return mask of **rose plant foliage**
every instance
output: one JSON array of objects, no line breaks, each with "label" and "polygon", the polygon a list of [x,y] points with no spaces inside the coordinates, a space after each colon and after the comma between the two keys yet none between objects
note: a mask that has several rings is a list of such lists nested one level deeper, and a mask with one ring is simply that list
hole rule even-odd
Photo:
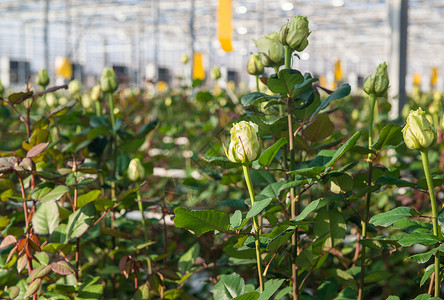
[{"label": "rose plant foliage", "polygon": [[[162,90],[162,85],[130,89],[121,84],[112,69],[106,68],[92,91],[86,90],[77,80],[61,86],[51,86],[47,70],[39,71],[33,87],[29,82],[23,92],[0,91],[1,138],[4,142],[0,148],[0,299],[362,299],[438,299],[441,295],[444,215],[442,207],[444,175],[442,93],[413,92],[402,119],[390,120],[387,92],[390,86],[386,64],[382,63],[367,77],[361,90],[352,91],[347,83],[332,90],[321,85],[316,77],[292,68],[293,62],[310,44],[309,18],[296,16],[276,32],[254,39],[258,52],[252,54],[244,70],[257,78],[256,90],[251,92],[219,88],[218,81],[224,79],[217,65],[211,73],[216,86],[211,90],[195,80],[190,87],[184,77],[180,87]],[[270,68],[272,75],[264,76],[264,68]]]}]

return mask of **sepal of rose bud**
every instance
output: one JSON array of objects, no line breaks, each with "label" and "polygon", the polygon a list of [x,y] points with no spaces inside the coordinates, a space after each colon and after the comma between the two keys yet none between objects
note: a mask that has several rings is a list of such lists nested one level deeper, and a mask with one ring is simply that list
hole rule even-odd
[{"label": "sepal of rose bud", "polygon": [[420,107],[415,111],[411,110],[406,120],[406,124],[402,130],[404,141],[406,145],[409,149],[422,151],[426,151],[435,144],[437,138],[436,129],[431,125],[427,119],[424,111]]}]

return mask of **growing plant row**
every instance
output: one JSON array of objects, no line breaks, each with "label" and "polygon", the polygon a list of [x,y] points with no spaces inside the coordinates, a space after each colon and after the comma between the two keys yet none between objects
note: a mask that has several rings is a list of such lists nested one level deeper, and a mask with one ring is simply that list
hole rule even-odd
[{"label": "growing plant row", "polygon": [[[387,95],[389,84],[386,64],[382,63],[366,78],[362,90],[352,91],[347,83],[333,90],[320,86],[317,78],[292,68],[292,61],[309,46],[309,23],[306,17],[296,16],[276,32],[254,40],[259,52],[251,55],[246,71],[256,78],[256,91],[248,93],[219,88],[220,73],[217,67],[210,72],[217,85],[210,91],[198,81],[173,89],[162,90],[161,86],[130,89],[119,83],[112,69],[105,69],[97,86],[86,92],[77,80],[62,86],[50,86],[48,72],[41,70],[34,86],[27,82],[24,92],[8,93],[0,88],[3,104],[0,108],[3,146],[0,150],[0,235],[0,296],[6,299],[269,299],[437,299],[441,295],[443,238],[442,188],[443,174],[442,93],[414,94],[403,118],[389,121]],[[275,72],[268,77],[263,75],[266,67]]]}]

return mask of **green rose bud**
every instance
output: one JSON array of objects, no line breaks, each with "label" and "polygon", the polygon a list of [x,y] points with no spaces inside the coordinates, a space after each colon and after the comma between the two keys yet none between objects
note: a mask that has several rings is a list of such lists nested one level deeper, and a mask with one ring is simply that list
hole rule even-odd
[{"label": "green rose bud", "polygon": [[432,126],[426,118],[425,113],[420,107],[415,111],[411,110],[406,120],[406,124],[402,130],[403,135],[405,144],[409,149],[416,150],[424,151],[429,149],[436,141],[437,136],[435,128]]},{"label": "green rose bud", "polygon": [[46,88],[48,85],[50,81],[48,73],[46,69],[41,69],[43,70],[40,70],[36,78],[36,84],[42,87],[42,88]]},{"label": "green rose bud", "polygon": [[221,78],[221,72],[219,67],[215,65],[216,66],[213,66],[211,70],[210,75],[213,80],[217,80]]},{"label": "green rose bud", "polygon": [[68,90],[71,95],[76,95],[80,93],[82,88],[82,84],[77,80],[73,80],[69,82],[68,86]]},{"label": "green rose bud", "polygon": [[139,158],[135,158],[130,161],[127,173],[129,179],[134,182],[139,181],[145,179],[145,170]]},{"label": "green rose bud", "polygon": [[91,90],[91,94],[90,92],[91,99],[95,101],[99,101],[102,97],[102,94],[100,85],[96,85],[98,86],[94,86]]},{"label": "green rose bud", "polygon": [[57,99],[55,95],[53,94],[55,93],[47,93],[45,99],[46,99],[46,103],[47,103],[49,107],[52,107],[56,105],[57,101]]},{"label": "green rose bud", "polygon": [[247,70],[249,74],[254,75],[259,75],[263,73],[264,71],[264,66],[262,63],[261,58],[259,53],[253,53],[255,54],[251,54],[249,59],[248,61]]},{"label": "green rose bud", "polygon": [[309,23],[307,17],[299,16],[295,16],[292,20],[281,28],[279,35],[279,40],[281,44],[285,46],[289,46],[292,50],[300,52],[306,48],[308,44],[308,39],[307,39],[310,34],[309,27],[308,28]]},{"label": "green rose bud", "polygon": [[255,123],[248,121],[241,121],[241,122],[234,124],[230,131],[231,139],[228,151],[226,151],[226,155],[229,160],[233,162],[242,163],[248,163],[253,161],[257,159],[260,155],[261,150],[261,146],[260,141],[258,135],[258,127]]},{"label": "green rose bud", "polygon": [[88,109],[91,107],[92,101],[91,97],[87,94],[84,94],[81,98],[81,106],[82,104],[83,108]]},{"label": "green rose bud", "polygon": [[106,93],[112,93],[117,90],[118,86],[118,82],[114,72],[113,69],[109,68],[104,68],[100,81],[100,86],[102,91]]},{"label": "green rose bud", "polygon": [[181,58],[181,62],[184,64],[186,64],[189,60],[189,58],[187,54],[182,54]]},{"label": "green rose bud", "polygon": [[262,62],[265,67],[280,67],[283,63],[284,49],[283,45],[279,41],[279,36],[277,32],[273,32],[268,34],[261,38],[254,40],[253,41],[259,50],[261,54],[261,58]]},{"label": "green rose bud", "polygon": [[373,95],[377,97],[384,96],[387,92],[389,85],[389,78],[387,70],[387,64],[384,62],[379,65],[374,73],[367,77],[364,83],[363,88],[365,92],[369,95]]}]

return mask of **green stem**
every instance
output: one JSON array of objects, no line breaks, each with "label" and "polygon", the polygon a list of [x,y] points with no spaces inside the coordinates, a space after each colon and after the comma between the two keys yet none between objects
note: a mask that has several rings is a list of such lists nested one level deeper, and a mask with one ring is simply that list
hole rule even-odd
[{"label": "green stem", "polygon": [[114,107],[113,99],[113,95],[112,93],[108,93],[109,107],[110,111],[111,123],[113,129],[113,133],[114,135],[115,124]]},{"label": "green stem", "polygon": [[290,69],[291,67],[291,61],[292,51],[290,47],[289,46],[285,46],[284,48],[285,52],[285,67],[286,69]]},{"label": "green stem", "polygon": [[278,66],[274,66],[274,70],[277,75],[279,72],[279,67]]},{"label": "green stem", "polygon": [[95,103],[96,114],[99,118],[101,115],[101,105],[99,100],[95,101]]},{"label": "green stem", "polygon": [[[428,155],[428,151],[426,150],[421,152],[422,161],[428,187],[432,210],[432,216],[433,234],[439,238],[438,223],[438,213],[436,201],[434,193],[434,187],[433,182],[431,176],[429,160]],[[435,255],[435,273],[434,296],[439,298],[440,291],[440,287],[439,264],[439,257],[438,252]]]},{"label": "green stem", "polygon": [[256,77],[256,86],[257,92],[260,92],[259,81],[259,75],[254,76]]},{"label": "green stem", "polygon": [[148,236],[147,232],[145,216],[144,215],[144,211],[141,199],[140,189],[140,185],[139,188],[137,191],[136,196],[137,198],[138,208],[141,214],[141,221],[143,226],[144,238],[144,242],[147,242],[148,240]]},{"label": "green stem", "polygon": [[[373,131],[374,113],[375,105],[377,97],[374,95],[370,95],[370,109],[368,125],[368,149],[371,149],[373,142]],[[358,299],[362,300],[364,295],[363,295],[365,276],[365,270],[366,266],[365,262],[366,256],[366,248],[363,244],[361,255],[361,264],[360,283],[358,291]],[[369,216],[369,211],[371,199],[371,192],[366,194],[365,204],[364,219],[362,225],[362,239],[367,239],[367,231]],[[369,153],[368,158],[368,186],[372,186],[372,171],[373,167],[372,160],[372,155],[373,154]]]},{"label": "green stem", "polygon": [[[260,287],[260,292],[262,293],[264,288],[261,261],[260,244],[259,240],[260,236],[257,216],[256,216],[254,217],[253,218],[253,224],[255,232],[255,236],[256,256],[257,264],[259,281]],[[251,201],[252,207],[254,204],[255,200],[253,188],[250,176],[249,169],[247,165],[243,164],[242,166],[246,183],[247,185]]]}]

